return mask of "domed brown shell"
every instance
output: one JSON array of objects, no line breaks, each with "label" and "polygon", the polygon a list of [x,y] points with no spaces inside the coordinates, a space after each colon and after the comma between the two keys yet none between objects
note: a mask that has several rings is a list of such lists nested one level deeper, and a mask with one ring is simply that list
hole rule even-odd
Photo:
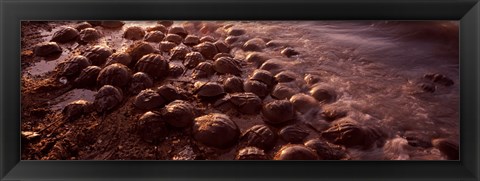
[{"label": "domed brown shell", "polygon": [[179,88],[174,86],[171,84],[166,84],[157,88],[157,92],[167,101],[167,103],[177,100],[186,100],[187,98],[185,94],[185,91]]},{"label": "domed brown shell", "polygon": [[174,44],[179,45],[183,40],[183,39],[180,35],[174,34],[167,34],[164,39],[169,42],[176,43]]},{"label": "domed brown shell", "polygon": [[157,23],[162,25],[166,27],[169,27],[173,25],[174,23],[174,21],[164,20],[160,21],[157,21]]},{"label": "domed brown shell", "polygon": [[170,27],[170,28],[168,32],[170,34],[175,34],[179,35],[183,38],[185,38],[188,34],[184,27],[180,26],[174,26]]},{"label": "domed brown shell", "polygon": [[323,107],[321,114],[323,118],[327,121],[331,122],[333,121],[347,116],[347,112],[346,110],[330,108],[326,107]]},{"label": "domed brown shell", "polygon": [[165,122],[158,113],[153,112],[149,111],[149,112],[144,113],[139,119],[136,124],[138,133],[142,139],[146,142],[156,144],[164,140],[165,138],[168,134],[168,129]]},{"label": "domed brown shell", "polygon": [[321,77],[318,75],[310,74],[306,74],[304,78],[304,79],[308,86],[311,86],[315,84],[320,82],[321,81]]},{"label": "domed brown shell", "polygon": [[294,125],[288,125],[281,129],[278,134],[281,139],[289,143],[302,143],[303,141],[309,134],[306,130],[303,129],[298,126]]},{"label": "domed brown shell", "polygon": [[268,157],[263,150],[260,149],[255,147],[247,147],[240,150],[239,151],[235,159],[238,160],[268,160]]},{"label": "domed brown shell", "polygon": [[136,63],[135,67],[137,71],[146,73],[150,77],[155,80],[167,78],[169,71],[169,65],[168,61],[166,61],[162,55],[158,54],[149,54],[144,56]]},{"label": "domed brown shell", "polygon": [[99,46],[98,45],[91,47],[87,48],[83,54],[83,55],[89,59],[92,64],[93,65],[102,66],[106,62],[108,57],[112,55],[113,52],[111,48],[104,46]]},{"label": "domed brown shell", "polygon": [[347,147],[359,147],[364,149],[369,148],[375,144],[379,142],[383,142],[384,136],[380,130],[368,127],[362,127],[356,123],[347,118],[343,118],[345,119],[340,120],[334,124],[329,128],[321,133],[322,137],[331,142],[335,144],[343,145]]},{"label": "domed brown shell", "polygon": [[101,70],[97,79],[97,83],[101,86],[106,85],[112,85],[118,87],[122,87],[127,86],[130,82],[132,75],[131,70],[127,67],[125,65],[116,63],[108,66]]},{"label": "domed brown shell", "polygon": [[304,145],[316,151],[317,155],[318,155],[320,160],[337,160],[348,159],[349,157],[346,151],[346,150],[339,146],[329,144],[329,143],[320,139],[313,139],[304,143]]},{"label": "domed brown shell", "polygon": [[326,87],[327,86],[318,85],[311,89],[310,94],[321,103],[330,103],[336,100],[336,95],[333,90],[332,88]]},{"label": "domed brown shell", "polygon": [[258,52],[251,52],[246,56],[245,60],[248,62],[254,63],[254,64],[257,68],[259,67],[270,58],[268,55]]},{"label": "domed brown shell", "polygon": [[132,64],[132,66],[136,64],[138,60],[144,56],[145,55],[155,52],[155,48],[149,44],[145,42],[141,41],[137,41],[139,42],[136,42],[130,46],[129,47],[126,51],[132,58],[131,66]]},{"label": "domed brown shell", "polygon": [[142,90],[135,98],[134,103],[135,107],[139,108],[140,109],[149,110],[155,108],[161,107],[161,106],[165,105],[166,101],[165,100],[157,91],[150,89],[144,89],[146,90]]},{"label": "domed brown shell", "polygon": [[214,44],[216,47],[219,53],[229,53],[230,51],[230,47],[224,42],[220,40],[216,41]]},{"label": "domed brown shell", "polygon": [[217,100],[213,103],[213,108],[214,108],[222,112],[227,112],[233,109],[234,109],[234,105],[231,103],[230,98],[232,98],[228,94]]},{"label": "domed brown shell", "polygon": [[109,56],[106,61],[106,66],[116,63],[122,64],[126,66],[130,66],[132,58],[131,57],[129,54],[122,52],[116,52],[118,53],[114,53]]},{"label": "domed brown shell", "polygon": [[63,108],[62,113],[63,117],[68,121],[73,121],[79,118],[84,114],[90,111],[93,103],[83,100],[78,100],[76,101],[71,102]]},{"label": "domed brown shell", "polygon": [[205,59],[201,53],[197,52],[191,52],[187,54],[186,53],[183,63],[184,64],[186,68],[191,69],[196,67],[200,62],[204,62],[205,60]]},{"label": "domed brown shell", "polygon": [[51,40],[53,42],[62,43],[66,43],[70,41],[75,40],[79,35],[79,31],[74,28],[70,27],[66,27],[54,33]]},{"label": "domed brown shell", "polygon": [[224,82],[224,88],[226,92],[230,93],[243,92],[243,79],[239,78],[241,77],[233,76],[229,76]]},{"label": "domed brown shell", "polygon": [[129,90],[131,92],[134,94],[138,94],[140,91],[153,87],[153,82],[151,78],[146,74],[142,72],[138,72],[134,74],[133,74],[130,85]]},{"label": "domed brown shell", "polygon": [[225,92],[222,85],[219,84],[215,82],[210,82],[204,83],[200,82],[196,82],[195,85],[194,93],[201,97],[213,97],[225,94]]},{"label": "domed brown shell", "polygon": [[269,150],[273,148],[276,143],[277,137],[277,136],[268,126],[262,125],[254,125],[243,133],[240,139],[240,143],[238,143],[242,146],[251,146],[260,148],[264,150]]},{"label": "domed brown shell", "polygon": [[222,57],[227,57],[234,58],[231,54],[227,53],[217,53],[213,58],[213,60],[215,60]]},{"label": "domed brown shell", "polygon": [[295,81],[298,77],[299,76],[295,73],[287,70],[288,71],[282,71],[275,75],[275,77],[274,77],[276,81],[280,83],[283,82],[290,82]]},{"label": "domed brown shell", "polygon": [[432,141],[432,145],[436,148],[440,150],[444,155],[446,155],[449,160],[459,160],[459,146],[458,142],[450,139],[442,138],[438,138],[440,139],[435,139]]},{"label": "domed brown shell", "polygon": [[182,75],[185,71],[185,67],[183,65],[179,64],[174,64],[172,63],[168,65],[170,66],[169,69],[169,76],[172,77],[178,77]]},{"label": "domed brown shell", "polygon": [[93,27],[90,23],[86,22],[82,22],[77,24],[73,27],[78,31],[80,31],[86,28],[91,28]]},{"label": "domed brown shell", "polygon": [[184,60],[186,55],[191,51],[187,48],[187,47],[183,45],[178,45],[180,46],[177,46],[170,50],[170,54],[171,56],[170,60]]},{"label": "domed brown shell", "polygon": [[117,21],[110,20],[106,21],[101,21],[100,27],[101,26],[108,29],[114,29],[121,28],[125,23],[121,21]]},{"label": "domed brown shell", "polygon": [[51,55],[63,53],[61,48],[57,43],[53,42],[44,42],[36,45],[35,46],[34,52],[35,56],[46,57]]},{"label": "domed brown shell", "polygon": [[284,47],[288,45],[288,43],[282,40],[271,40],[267,42],[266,45],[266,46],[271,48]]},{"label": "domed brown shell", "polygon": [[301,112],[301,113],[305,113],[312,109],[318,108],[318,103],[316,100],[316,99],[309,95],[303,93],[299,93],[294,95],[290,98],[290,101],[293,105],[295,110]]},{"label": "domed brown shell", "polygon": [[82,70],[79,76],[74,80],[74,84],[75,86],[80,88],[93,86],[96,85],[96,81],[99,74],[101,70],[101,68],[97,66],[88,66]]},{"label": "domed brown shell", "polygon": [[91,65],[89,60],[86,57],[79,55],[72,57],[64,61],[59,64],[60,69],[58,75],[60,76],[64,76],[68,78],[74,78],[78,76],[81,72],[82,70]]},{"label": "domed brown shell", "polygon": [[232,36],[238,36],[242,35],[246,33],[247,32],[243,29],[232,27],[233,28],[229,28],[227,32],[227,35]]},{"label": "domed brown shell", "polygon": [[239,112],[246,114],[258,114],[262,108],[262,100],[256,95],[252,93],[246,92],[248,93],[234,93],[230,95],[230,100],[235,107],[236,107]]},{"label": "domed brown shell", "polygon": [[286,145],[281,148],[275,155],[274,160],[318,160],[318,156],[315,152],[314,150],[303,145]]},{"label": "domed brown shell", "polygon": [[145,35],[145,32],[143,28],[136,26],[130,26],[132,27],[128,27],[124,32],[123,36],[125,39],[132,40],[138,40],[142,39]]},{"label": "domed brown shell", "polygon": [[285,84],[285,83],[281,83],[276,85],[275,86],[272,91],[271,95],[273,98],[281,100],[282,99],[287,99],[287,100],[291,98],[291,97],[297,93],[297,90],[295,90],[288,85]]},{"label": "domed brown shell", "polygon": [[95,99],[94,104],[97,112],[104,112],[109,111],[113,109],[121,103],[123,99],[123,94],[121,90],[111,85],[104,85],[104,86],[100,88],[95,96]]},{"label": "domed brown shell", "polygon": [[145,36],[145,41],[148,42],[153,42],[157,43],[162,41],[165,37],[164,33],[160,31],[152,31],[148,32]]},{"label": "domed brown shell", "polygon": [[209,62],[200,62],[195,68],[192,73],[192,77],[195,79],[207,78],[213,75],[215,72],[213,64]]},{"label": "domed brown shell", "polygon": [[264,105],[262,109],[263,116],[267,119],[263,120],[267,123],[274,125],[281,124],[292,120],[295,118],[295,114],[292,103],[287,100],[275,100],[271,102]]},{"label": "domed brown shell", "polygon": [[244,51],[261,51],[265,48],[266,48],[265,42],[262,39],[258,38],[253,38],[244,43],[243,48]]},{"label": "domed brown shell", "polygon": [[214,68],[218,73],[223,74],[241,75],[242,73],[242,68],[233,58],[227,57],[222,57],[215,60],[214,64]]},{"label": "domed brown shell", "polygon": [[225,38],[225,42],[229,45],[231,46],[241,38],[237,36],[227,36],[229,37]]},{"label": "domed brown shell", "polygon": [[190,126],[193,122],[195,117],[193,105],[185,101],[181,100],[176,100],[166,105],[164,111],[162,111],[162,114],[166,122],[170,125],[174,127],[178,127],[181,128]]},{"label": "domed brown shell", "polygon": [[200,38],[197,36],[193,35],[190,35],[186,36],[186,37],[183,42],[185,45],[192,46],[196,45],[200,43]]},{"label": "domed brown shell", "polygon": [[281,72],[284,67],[282,60],[276,59],[269,59],[262,64],[259,69],[266,70],[270,72],[274,75],[280,72]]},{"label": "domed brown shell", "polygon": [[300,53],[292,48],[289,47],[284,49],[281,51],[281,54],[286,56],[287,57],[291,57],[296,55],[300,55],[298,54]]},{"label": "domed brown shell", "polygon": [[268,94],[269,91],[267,85],[264,83],[259,81],[253,80],[248,80],[244,82],[244,91],[246,92],[250,92],[255,94],[261,98],[265,98]]},{"label": "domed brown shell", "polygon": [[211,36],[207,36],[209,35],[205,36],[204,36],[200,38],[200,42],[204,43],[202,42],[208,42],[212,43],[215,42],[215,38]]},{"label": "domed brown shell", "polygon": [[234,145],[236,143],[240,133],[238,126],[225,114],[214,113],[210,113],[210,114],[195,118],[193,128],[193,136],[195,140],[207,146],[219,148],[227,148]]},{"label": "domed brown shell", "polygon": [[172,42],[166,41],[161,41],[159,45],[159,49],[163,52],[171,52],[169,51],[178,45]]},{"label": "domed brown shell", "polygon": [[269,71],[258,69],[256,69],[252,74],[250,77],[251,80],[256,80],[264,83],[269,87],[270,87],[274,84],[274,80],[273,76]]},{"label": "domed brown shell", "polygon": [[218,52],[214,44],[210,42],[203,42],[193,47],[195,51],[197,51],[201,53],[206,59],[213,59],[213,58]]},{"label": "domed brown shell", "polygon": [[101,38],[102,36],[102,35],[99,31],[94,28],[84,28],[86,29],[82,29],[79,33],[79,39],[83,42],[92,42],[97,40]]},{"label": "domed brown shell", "polygon": [[160,25],[156,25],[151,27],[147,27],[146,30],[148,32],[155,31],[159,31],[163,33],[163,34],[168,33],[168,32],[167,28],[163,25],[159,24]]}]

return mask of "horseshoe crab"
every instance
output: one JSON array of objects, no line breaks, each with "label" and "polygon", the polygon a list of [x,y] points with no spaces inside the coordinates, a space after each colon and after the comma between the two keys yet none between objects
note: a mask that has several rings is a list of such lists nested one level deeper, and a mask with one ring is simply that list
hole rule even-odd
[{"label": "horseshoe crab", "polygon": [[294,125],[288,125],[280,130],[278,134],[279,134],[280,138],[289,143],[300,143],[310,134],[305,130],[304,130],[298,126]]},{"label": "horseshoe crab", "polygon": [[142,139],[146,142],[154,144],[156,144],[164,140],[165,138],[168,134],[168,130],[165,122],[158,113],[153,112],[149,111],[149,112],[144,113],[138,120],[136,124],[138,133]]},{"label": "horseshoe crab", "polygon": [[222,57],[215,60],[214,65],[214,70],[221,74],[228,74],[237,75],[237,76],[242,74],[242,69],[240,65],[232,58],[228,57]]},{"label": "horseshoe crab", "polygon": [[240,134],[239,128],[228,116],[224,114],[214,113],[209,114],[195,118],[193,128],[193,136],[195,140],[207,146],[219,148],[227,148],[235,144]]},{"label": "horseshoe crab", "polygon": [[207,59],[212,59],[218,52],[214,44],[210,42],[204,42],[194,46],[193,48],[194,50],[199,52]]},{"label": "horseshoe crab", "polygon": [[184,42],[183,42],[185,45],[192,46],[196,45],[200,43],[200,38],[198,36],[192,35],[188,35],[184,40]]},{"label": "horseshoe crab", "polygon": [[162,41],[165,37],[164,33],[160,31],[152,31],[148,32],[145,36],[145,38],[144,38],[146,42],[153,42],[157,43]]},{"label": "horseshoe crab", "polygon": [[101,70],[101,68],[97,66],[88,66],[82,70],[80,74],[74,81],[75,86],[78,87],[87,87],[94,86],[96,83],[97,78]]},{"label": "horseshoe crab", "polygon": [[84,56],[88,58],[93,65],[100,66],[104,65],[108,58],[109,57],[113,54],[113,52],[111,48],[104,46],[99,46],[98,45],[91,47],[87,48],[83,54]]},{"label": "horseshoe crab", "polygon": [[263,150],[259,149],[255,147],[247,147],[240,150],[239,151],[235,159],[238,160],[268,160],[268,157]]},{"label": "horseshoe crab", "polygon": [[165,60],[163,56],[159,54],[148,54],[139,59],[135,66],[135,69],[140,72],[144,72],[145,73],[155,80],[163,79],[167,77],[169,72],[169,64],[167,60]]},{"label": "horseshoe crab", "polygon": [[82,42],[86,42],[87,43],[95,41],[101,38],[102,36],[100,32],[94,28],[84,28],[86,29],[82,29],[79,33],[79,38]]},{"label": "horseshoe crab", "polygon": [[185,101],[181,100],[176,100],[166,105],[164,110],[162,111],[162,115],[165,120],[168,124],[172,126],[181,128],[190,126],[193,122],[195,117],[193,105]]},{"label": "horseshoe crab", "polygon": [[70,27],[66,27],[54,33],[51,40],[53,42],[62,43],[66,43],[70,41],[75,40],[79,35],[79,31],[74,28]]},{"label": "horseshoe crab", "polygon": [[147,89],[143,90],[136,96],[133,104],[138,108],[140,109],[149,110],[155,108],[157,108],[163,106],[166,102],[165,100],[158,92],[151,89]]},{"label": "horseshoe crab", "polygon": [[234,76],[229,76],[224,82],[224,88],[226,92],[230,93],[243,92],[243,81],[240,77]]},{"label": "horseshoe crab", "polygon": [[118,52],[110,55],[107,59],[105,65],[107,66],[115,63],[119,63],[124,65],[126,66],[130,66],[132,59],[130,55],[126,53],[122,52]]},{"label": "horseshoe crab", "polygon": [[140,91],[153,87],[153,82],[151,78],[146,74],[142,72],[138,72],[134,74],[133,75],[131,81],[129,90],[134,94],[138,94]]},{"label": "horseshoe crab", "polygon": [[143,28],[136,26],[130,26],[132,27],[128,27],[124,32],[123,36],[125,39],[132,40],[141,40],[145,36],[145,32]]},{"label": "horseshoe crab", "polygon": [[79,55],[70,58],[64,61],[59,64],[59,71],[58,75],[67,77],[69,79],[73,79],[77,77],[82,71],[82,70],[91,65],[89,60],[86,57]]},{"label": "horseshoe crab", "polygon": [[240,138],[240,141],[239,145],[249,147],[257,147],[264,150],[269,150],[273,148],[276,143],[277,137],[275,133],[268,127],[264,125],[255,125],[250,128],[244,132]]},{"label": "horseshoe crab", "polygon": [[44,57],[50,56],[51,55],[58,54],[62,53],[62,50],[58,44],[54,42],[45,42],[35,45],[34,52],[35,56]]},{"label": "horseshoe crab", "polygon": [[318,160],[318,155],[314,152],[316,151],[303,145],[293,145],[289,144],[284,146],[275,154],[274,160]]},{"label": "horseshoe crab", "polygon": [[269,124],[276,125],[284,123],[292,120],[295,118],[295,114],[292,103],[290,101],[286,100],[275,100],[271,102],[264,105],[262,109],[263,116],[266,118],[264,121]]},{"label": "horseshoe crab", "polygon": [[189,52],[191,53],[187,53],[184,57],[185,57],[183,63],[187,69],[188,68],[191,69],[196,67],[200,62],[204,62],[205,60],[201,53],[197,52]]},{"label": "horseshoe crab", "polygon": [[141,41],[139,41],[129,46],[129,47],[125,52],[130,55],[132,59],[131,61],[131,65],[134,66],[140,58],[141,58],[145,55],[156,52],[155,51],[155,48],[149,44],[145,42]]},{"label": "horseshoe crab", "polygon": [[259,81],[253,80],[248,80],[244,82],[244,88],[245,92],[249,92],[253,93],[257,95],[261,98],[265,98],[268,94],[269,91],[267,85],[264,83]]},{"label": "horseshoe crab", "polygon": [[230,95],[230,100],[232,104],[236,107],[239,112],[246,114],[258,114],[262,108],[262,100],[256,95],[252,93],[235,93]]},{"label": "horseshoe crab", "polygon": [[105,85],[112,85],[118,87],[123,87],[127,85],[130,81],[132,76],[131,72],[129,68],[122,64],[115,63],[106,67],[102,70],[100,72],[98,76],[97,81],[98,85],[102,86]]},{"label": "horseshoe crab", "polygon": [[94,104],[97,112],[104,112],[109,111],[113,109],[121,103],[123,99],[123,94],[121,90],[111,85],[104,85],[104,86],[100,88],[95,96],[95,99]]}]

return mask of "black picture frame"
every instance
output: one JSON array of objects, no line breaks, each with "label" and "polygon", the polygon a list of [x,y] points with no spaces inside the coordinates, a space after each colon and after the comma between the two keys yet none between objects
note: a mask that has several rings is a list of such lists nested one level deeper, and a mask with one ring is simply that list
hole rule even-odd
[{"label": "black picture frame", "polygon": [[[480,32],[480,4],[478,0],[392,0],[388,1],[374,0],[231,0],[164,0],[160,1],[142,0],[35,0],[0,0],[0,40],[1,44],[0,77],[1,92],[0,97],[0,180],[145,180],[149,179],[188,180],[436,180],[454,180],[471,181],[480,179],[479,154],[479,112]],[[460,20],[460,35],[461,123],[460,161],[284,161],[280,162],[276,161],[20,161],[20,20],[92,20],[94,19],[117,19],[140,20],[172,19],[179,20],[225,20],[229,19],[242,20]]]}]

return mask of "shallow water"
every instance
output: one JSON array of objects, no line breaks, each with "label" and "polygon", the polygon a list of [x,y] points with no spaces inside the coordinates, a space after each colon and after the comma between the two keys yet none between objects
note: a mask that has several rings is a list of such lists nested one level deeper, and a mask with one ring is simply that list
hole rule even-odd
[{"label": "shallow water", "polygon": [[[426,150],[408,149],[406,140],[400,137],[406,131],[412,131],[427,138],[449,137],[455,139],[459,139],[459,75],[458,40],[458,26],[457,22],[369,22],[364,21],[352,22],[339,22],[328,21],[324,22],[264,22],[240,23],[253,34],[286,41],[301,53],[296,61],[300,62],[284,68],[302,74],[308,73],[321,75],[323,82],[335,88],[340,95],[337,101],[330,106],[346,108],[349,112],[349,116],[362,124],[368,125],[373,124],[388,130],[391,139],[383,149],[366,151],[350,150],[357,159],[441,159],[437,150]],[[423,93],[416,84],[427,73],[442,73],[456,82],[452,87],[437,86],[436,93]]]},{"label": "shallow water", "polygon": [[[410,147],[403,135],[406,131],[413,132],[428,140],[435,138],[446,138],[459,139],[459,69],[458,46],[458,23],[449,21],[407,22],[367,21],[278,21],[242,22],[216,22],[222,24],[232,24],[236,27],[245,28],[250,38],[257,37],[282,41],[299,52],[299,56],[291,57],[289,63],[285,65],[284,70],[289,70],[298,74],[301,79],[307,74],[320,75],[322,83],[333,87],[338,94],[337,101],[326,106],[348,110],[348,116],[362,124],[379,126],[388,132],[389,139],[383,148],[364,150],[349,149],[352,159],[366,159],[370,160],[383,159],[409,160],[422,159],[444,159],[438,150],[432,148],[424,149]],[[421,77],[427,73],[441,73],[452,79],[456,83],[449,87],[438,85],[434,93],[423,92],[417,83],[425,80]],[[105,35],[98,44],[109,46],[117,51],[122,51],[133,42],[121,38],[121,30],[104,30],[98,27]],[[54,69],[56,64],[67,57],[63,56],[55,60],[39,62],[28,68],[29,74],[40,76]],[[58,109],[70,101],[78,99],[78,95],[70,92],[61,97],[62,101],[51,108]],[[243,131],[258,122],[255,121],[243,121],[239,118],[234,118]],[[128,22],[123,29],[133,25],[146,27],[152,25],[156,22]],[[267,48],[264,52],[281,58],[280,50]],[[245,52],[236,49],[232,50],[237,58],[245,58]],[[301,92],[308,93],[308,89],[300,79],[298,85]],[[314,120],[322,119],[316,115],[302,115]],[[93,93],[86,91],[85,96],[91,99]],[[41,32],[49,35],[44,40],[49,40],[52,32]],[[247,120],[259,120],[260,118],[252,117]]]}]

